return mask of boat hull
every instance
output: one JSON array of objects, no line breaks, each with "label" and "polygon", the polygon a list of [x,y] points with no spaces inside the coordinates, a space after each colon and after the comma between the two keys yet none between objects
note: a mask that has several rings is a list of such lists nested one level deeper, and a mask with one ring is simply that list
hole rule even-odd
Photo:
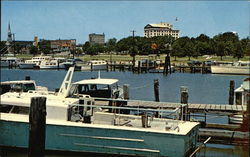
[{"label": "boat hull", "polygon": [[[46,150],[53,150],[66,151],[81,152],[100,153],[117,154],[121,154],[139,156],[157,156],[180,157],[185,156],[189,153],[192,148],[193,142],[196,141],[197,136],[192,135],[197,135],[198,127],[193,128],[187,135],[180,135],[159,133],[143,131],[130,130],[112,129],[107,127],[101,128],[103,127],[83,126],[75,126],[68,124],[61,125],[49,124],[47,122],[46,129]],[[0,146],[9,147],[15,147],[26,148],[28,147],[29,125],[27,122],[10,121],[6,120],[0,120],[0,128],[1,132],[0,137]]]},{"label": "boat hull", "polygon": [[[105,64],[101,64],[99,65],[92,65],[92,70],[106,70],[107,69],[107,65]],[[81,68],[81,70],[85,71],[90,70],[91,70],[91,65],[83,65]]]},{"label": "boat hull", "polygon": [[20,69],[32,69],[37,65],[34,63],[20,63],[19,66]]},{"label": "boat hull", "polygon": [[232,74],[245,75],[249,75],[250,73],[250,67],[248,66],[211,66],[211,73],[216,74]]}]

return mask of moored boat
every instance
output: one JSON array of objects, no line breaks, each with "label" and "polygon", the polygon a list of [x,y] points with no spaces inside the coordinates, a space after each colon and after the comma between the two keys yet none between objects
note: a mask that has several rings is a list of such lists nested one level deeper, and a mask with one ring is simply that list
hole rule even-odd
[{"label": "moored boat", "polygon": [[[248,102],[249,100],[250,102],[250,78],[245,78],[241,86],[236,89],[235,88],[234,95],[234,106],[236,106],[236,107],[240,105],[241,106],[246,106]],[[234,114],[230,116],[229,117],[229,123],[238,124],[242,124],[243,122],[243,115],[241,114]]]},{"label": "moored boat", "polygon": [[86,70],[106,70],[107,68],[107,62],[103,60],[92,60],[90,61],[86,64],[81,66],[81,70],[85,71]]},{"label": "moored boat", "polygon": [[226,64],[225,63],[223,64],[212,65],[211,68],[211,73],[216,74],[232,74],[245,75],[249,75],[250,73],[250,62],[248,61],[238,61],[238,62]]},{"label": "moored boat", "polygon": [[[164,112],[173,114],[181,112],[179,110],[151,109],[142,109],[121,107],[103,106],[95,105],[95,100],[91,96],[83,94],[71,95],[70,86],[74,69],[70,68],[64,80],[58,93],[45,91],[13,92],[9,92],[1,95],[1,104],[10,107],[1,114],[0,124],[1,128],[0,140],[0,146],[26,148],[28,147],[29,119],[28,115],[30,104],[30,99],[35,96],[41,96],[46,97],[46,110],[47,114],[46,121],[46,141],[45,150],[51,150],[98,153],[113,154],[121,154],[139,156],[165,156],[172,157],[176,156],[181,157],[187,156],[197,146],[197,139],[199,123],[169,119],[157,118],[153,116],[149,116],[146,112]],[[120,110],[133,110],[133,109],[146,114],[140,115],[121,114]],[[117,111],[112,113],[105,109],[114,109]]]}]

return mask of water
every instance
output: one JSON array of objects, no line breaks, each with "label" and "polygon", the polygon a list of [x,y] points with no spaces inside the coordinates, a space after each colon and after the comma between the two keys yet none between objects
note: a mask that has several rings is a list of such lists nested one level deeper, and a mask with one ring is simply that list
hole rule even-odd
[{"label": "water", "polygon": [[[222,75],[202,74],[176,73],[165,76],[161,74],[134,74],[130,72],[101,72],[101,78],[114,78],[119,79],[119,85],[129,84],[130,92],[130,99],[147,100],[154,101],[153,84],[154,79],[159,79],[160,101],[169,102],[180,102],[180,86],[187,86],[189,94],[189,103],[198,103],[221,104],[228,104],[229,84],[230,79],[235,81],[235,88],[238,88],[247,76],[231,75]],[[61,82],[62,82],[67,71],[61,70],[62,71],[50,70],[23,70],[15,69],[11,70],[7,69],[1,69],[1,81],[14,80],[23,80],[26,76],[30,76],[32,80],[36,80],[37,85],[48,87],[49,90],[54,91],[55,89],[60,87]],[[196,155],[202,157],[212,156],[243,157],[248,156],[248,146],[238,146],[211,144],[209,144]],[[73,78],[73,82],[98,76],[98,72],[75,72]],[[25,152],[7,151],[7,156],[20,157],[25,156]],[[219,120],[214,120],[212,115],[209,119],[212,122],[225,122],[225,117]],[[63,157],[66,155],[47,155],[50,157]],[[78,155],[71,155],[70,156],[78,157]],[[92,156],[91,154],[86,156]]]}]

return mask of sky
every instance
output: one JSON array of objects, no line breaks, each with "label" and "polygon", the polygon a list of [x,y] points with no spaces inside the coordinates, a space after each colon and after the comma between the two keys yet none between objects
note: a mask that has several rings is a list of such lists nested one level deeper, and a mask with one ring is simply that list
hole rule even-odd
[{"label": "sky", "polygon": [[[246,1],[198,1],[177,1],[171,0],[167,1],[140,1],[120,1],[116,0],[110,1],[52,1],[9,1],[5,0],[1,2],[1,40],[7,40],[8,23],[10,22],[11,30],[15,35],[15,40],[33,40],[35,35],[40,39],[46,39],[50,40],[61,39],[76,39],[78,44],[84,44],[88,39],[88,35],[92,33],[103,34],[104,32],[106,41],[111,38],[121,39],[132,35],[132,30],[135,30],[135,36],[144,36],[144,25],[165,22],[173,24],[174,29],[180,30],[180,36],[198,37],[201,34],[205,34],[211,37],[220,33],[229,32],[237,32],[240,38],[244,38],[249,36],[250,24],[250,3]],[[176,16],[178,20],[176,22]]]}]

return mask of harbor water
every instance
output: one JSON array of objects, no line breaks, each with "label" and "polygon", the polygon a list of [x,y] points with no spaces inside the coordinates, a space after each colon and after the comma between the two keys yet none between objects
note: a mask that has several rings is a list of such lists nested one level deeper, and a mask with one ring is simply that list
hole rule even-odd
[{"label": "harbor water", "polygon": [[[167,102],[180,102],[180,86],[187,86],[189,95],[188,101],[189,103],[206,104],[228,104],[229,86],[230,79],[235,81],[235,88],[239,87],[243,80],[248,76],[230,75],[197,74],[183,73],[174,73],[170,75],[154,74],[149,73],[143,74],[134,74],[130,72],[109,72],[101,71],[101,78],[112,78],[119,79],[119,85],[129,84],[129,91],[130,99],[154,101],[153,80],[159,79],[160,101]],[[59,88],[67,71],[61,70],[58,71],[54,70],[30,70],[8,69],[1,69],[1,81],[16,80],[23,80],[26,76],[30,76],[32,80],[36,81],[37,85],[48,87],[49,91],[53,91],[57,88]],[[219,144],[206,144],[196,155],[200,157],[216,156],[223,157],[248,157],[248,146],[225,145]],[[84,72],[78,71],[74,73],[73,82],[94,77],[98,77],[98,72]],[[27,156],[26,152],[20,151],[1,150],[1,157],[10,157],[8,156],[18,157]],[[46,155],[49,157],[64,157],[68,156],[75,157],[79,157],[82,155],[76,154],[65,155],[59,154],[52,154],[54,153]],[[227,122],[226,118],[218,120],[214,120],[213,117],[209,117],[211,122]],[[88,157],[97,156],[94,154],[83,155]]]}]

